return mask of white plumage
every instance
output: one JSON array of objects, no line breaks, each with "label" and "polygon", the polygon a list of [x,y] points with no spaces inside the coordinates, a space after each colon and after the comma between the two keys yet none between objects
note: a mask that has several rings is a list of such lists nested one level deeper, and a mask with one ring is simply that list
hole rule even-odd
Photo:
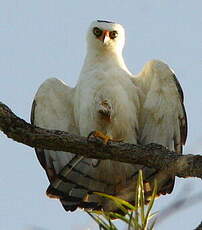
[{"label": "white plumage", "polygon": [[[122,51],[125,40],[124,29],[120,24],[99,20],[92,23],[87,34],[87,54],[80,75],[79,80],[75,88],[70,88],[60,80],[52,78],[45,81],[38,90],[33,103],[31,120],[34,125],[44,128],[61,130],[87,137],[91,131],[97,130],[113,139],[121,139],[125,142],[136,144],[137,142],[142,144],[157,143],[162,145],[181,154],[183,145],[186,141],[187,127],[186,114],[184,108],[182,90],[172,70],[163,62],[155,60],[148,62],[137,76],[133,76],[126,67],[122,55]],[[169,177],[163,172],[158,172],[143,166],[116,162],[108,160],[100,161],[82,158],[73,154],[46,150],[36,149],[38,159],[46,171],[51,184],[46,193],[51,197],[56,197],[60,199],[65,209],[73,211],[78,207],[109,210],[115,210],[114,206],[110,201],[92,194],[93,190],[118,196],[131,202],[134,200],[134,188],[138,170],[142,168],[144,172],[145,183],[149,181],[151,185],[155,176],[158,181],[158,194],[170,193],[173,189],[174,179]],[[68,171],[59,173],[65,165]],[[149,189],[146,193],[146,197],[150,195]]]}]

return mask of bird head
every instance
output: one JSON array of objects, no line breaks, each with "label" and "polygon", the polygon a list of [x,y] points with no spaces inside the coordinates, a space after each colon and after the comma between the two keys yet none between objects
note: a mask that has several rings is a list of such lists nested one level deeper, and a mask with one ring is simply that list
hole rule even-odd
[{"label": "bird head", "polygon": [[112,22],[111,22],[99,20],[92,22],[90,26],[88,31],[87,36],[88,49],[92,49],[92,48],[97,50],[121,52],[123,48],[125,41],[125,35],[124,28],[119,24]]}]

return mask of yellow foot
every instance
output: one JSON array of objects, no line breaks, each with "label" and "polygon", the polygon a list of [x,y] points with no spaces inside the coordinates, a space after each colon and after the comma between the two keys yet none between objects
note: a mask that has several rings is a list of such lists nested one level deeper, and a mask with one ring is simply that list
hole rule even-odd
[{"label": "yellow foot", "polygon": [[93,137],[97,138],[98,137],[100,139],[102,139],[104,144],[106,144],[110,141],[115,142],[120,142],[124,140],[123,138],[119,139],[114,139],[109,136],[106,135],[99,131],[94,131],[90,132],[90,133],[87,138],[88,141],[89,139],[89,138],[93,136]]}]

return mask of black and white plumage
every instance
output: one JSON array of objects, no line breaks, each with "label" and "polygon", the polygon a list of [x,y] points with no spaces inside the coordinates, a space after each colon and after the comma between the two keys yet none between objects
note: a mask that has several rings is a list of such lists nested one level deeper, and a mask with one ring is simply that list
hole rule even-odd
[{"label": "black and white plumage", "polygon": [[[155,60],[148,62],[143,68],[142,72],[135,76],[130,73],[125,64],[122,55],[125,39],[124,29],[121,25],[112,22],[97,20],[90,25],[87,35],[87,53],[76,88],[71,88],[62,81],[55,78],[48,79],[39,88],[33,101],[31,121],[35,125],[43,128],[61,130],[87,137],[92,130],[97,130],[114,139],[119,139],[123,138],[124,142],[135,144],[158,143],[181,154],[187,135],[187,124],[186,115],[183,103],[183,94],[180,85],[171,69],[165,63]],[[51,184],[47,191],[48,196],[59,198],[64,208],[72,211],[79,207],[83,208],[111,210],[115,210],[114,203],[91,193],[97,191],[118,196],[130,202],[134,201],[134,187],[138,169],[143,168],[145,182],[152,184],[153,179],[157,177],[158,185],[158,194],[170,193],[174,185],[174,179],[167,176],[165,172],[161,172],[139,165],[134,165],[106,160],[99,161],[80,157],[73,154],[48,150],[36,149],[37,156],[47,175]],[[66,164],[66,171],[60,172]],[[149,189],[146,193],[146,197],[150,195]]]}]

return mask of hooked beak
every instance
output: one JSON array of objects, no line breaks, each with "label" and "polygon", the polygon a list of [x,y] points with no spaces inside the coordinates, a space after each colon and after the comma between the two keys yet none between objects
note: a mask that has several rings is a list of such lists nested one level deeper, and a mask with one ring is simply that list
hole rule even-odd
[{"label": "hooked beak", "polygon": [[102,34],[99,38],[99,40],[100,40],[104,43],[102,44],[106,44],[110,39],[109,35],[109,31],[108,30],[104,30]]}]

